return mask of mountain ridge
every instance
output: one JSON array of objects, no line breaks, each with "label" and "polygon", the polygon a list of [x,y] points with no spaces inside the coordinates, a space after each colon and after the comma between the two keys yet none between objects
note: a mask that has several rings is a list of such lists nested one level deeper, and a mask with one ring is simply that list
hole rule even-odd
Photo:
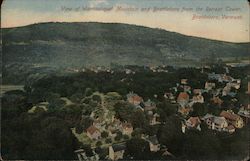
[{"label": "mountain ridge", "polygon": [[57,66],[75,66],[108,65],[114,63],[125,65],[157,65],[168,64],[172,65],[174,61],[179,61],[183,60],[184,64],[186,60],[198,62],[203,59],[214,58],[222,58],[248,56],[249,50],[249,43],[236,43],[213,40],[191,36],[184,35],[179,33],[167,31],[163,29],[153,28],[142,26],[117,23],[80,22],[69,23],[63,22],[48,22],[13,28],[6,28],[2,29],[3,48],[3,62],[45,63]]},{"label": "mountain ridge", "polygon": [[62,22],[50,21],[48,22],[43,22],[30,24],[21,26],[11,27],[2,27],[2,30],[7,30],[14,29],[23,28],[31,26],[38,25],[54,24],[70,24],[74,23],[75,24],[88,23],[105,24],[118,24],[129,25],[139,27],[153,29],[165,31],[167,32],[179,34],[185,36],[194,38],[203,39],[207,40],[220,42],[225,43],[243,44],[249,44],[250,42],[238,42],[228,41],[216,39],[212,39],[204,37],[195,36],[193,35],[189,35],[181,33],[174,31],[167,30],[162,28],[155,27],[151,27],[140,25],[127,23],[109,22],[101,22],[95,21],[77,22]]}]

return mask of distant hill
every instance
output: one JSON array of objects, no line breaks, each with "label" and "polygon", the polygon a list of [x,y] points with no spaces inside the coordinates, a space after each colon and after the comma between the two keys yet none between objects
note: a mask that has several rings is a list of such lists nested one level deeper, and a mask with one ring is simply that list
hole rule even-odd
[{"label": "distant hill", "polygon": [[110,63],[114,63],[130,65],[158,65],[165,64],[174,65],[176,61],[183,60],[185,65],[189,65],[190,61],[198,62],[202,59],[217,58],[240,57],[249,55],[249,43],[233,43],[211,40],[183,35],[178,33],[170,32],[164,30],[126,24],[110,23],[42,23],[23,27],[4,29],[2,30],[3,42],[3,63],[9,63],[13,62],[46,64],[50,66],[57,66],[61,67],[78,66],[110,65]]}]

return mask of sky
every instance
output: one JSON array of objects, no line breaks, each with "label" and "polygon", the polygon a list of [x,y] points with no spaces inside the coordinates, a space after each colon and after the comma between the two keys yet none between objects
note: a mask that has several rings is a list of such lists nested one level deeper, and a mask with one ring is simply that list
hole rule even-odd
[{"label": "sky", "polygon": [[165,0],[84,0],[5,0],[2,5],[1,24],[3,28],[15,27],[44,22],[105,22],[109,23],[111,22],[133,24],[155,28],[159,28],[187,35],[231,42],[249,42],[249,5],[247,0]]}]

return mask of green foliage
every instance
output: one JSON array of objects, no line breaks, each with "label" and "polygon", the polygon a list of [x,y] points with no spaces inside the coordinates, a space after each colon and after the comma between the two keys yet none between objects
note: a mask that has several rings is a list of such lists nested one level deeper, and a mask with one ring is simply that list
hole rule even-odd
[{"label": "green foliage", "polygon": [[101,134],[102,139],[103,138],[107,138],[108,137],[108,133],[105,131],[104,130]]},{"label": "green foliage", "polygon": [[28,103],[28,99],[24,92],[20,91],[17,91],[13,92],[9,92],[4,95],[1,99],[1,113],[2,111],[1,118],[2,120],[9,119],[13,118],[13,119],[18,116],[23,112],[27,112],[32,105],[33,104]]},{"label": "green foliage", "polygon": [[170,116],[172,117],[168,117],[165,122],[163,126],[162,124],[162,127],[160,127],[158,132],[159,142],[162,144],[167,146],[171,152],[177,155],[180,155],[181,153],[182,141],[183,135],[181,131],[181,122],[179,118],[175,116]]},{"label": "green foliage", "polygon": [[131,116],[131,122],[134,128],[144,128],[147,124],[148,121],[147,120],[145,115],[143,111],[139,110],[135,111],[135,112],[130,114]]},{"label": "green foliage", "polygon": [[121,140],[123,135],[122,134],[119,130],[116,134],[116,135],[115,139],[114,137],[115,141],[117,141]]},{"label": "green foliage", "polygon": [[[68,66],[77,67],[82,66],[82,64],[90,65],[101,65],[120,64],[143,65],[153,61],[153,65],[159,65],[168,63],[173,65],[178,64],[173,60],[177,59],[180,61],[178,56],[183,53],[190,61],[198,63],[196,58],[205,58],[206,61],[213,62],[216,57],[234,57],[247,56],[249,43],[228,43],[186,36],[180,34],[159,29],[155,29],[139,26],[123,24],[101,23],[44,23],[27,26],[22,28],[4,29],[2,31],[4,58],[5,62],[19,62],[48,64],[51,66],[70,67]],[[22,41],[22,45],[17,43]],[[93,46],[98,46],[98,48],[93,48]],[[90,50],[92,54],[87,54]]]},{"label": "green foliage", "polygon": [[208,112],[208,108],[205,104],[201,103],[196,103],[192,106],[193,110],[191,114],[191,116],[203,116],[207,114]]},{"label": "green foliage", "polygon": [[[78,145],[78,144],[67,124],[64,120],[54,117],[47,116],[43,113],[34,115],[23,114],[18,117],[16,117],[13,121],[7,120],[3,124],[2,130],[6,131],[2,135],[1,140],[2,146],[6,148],[1,152],[4,159],[18,159],[23,158],[31,160],[40,159],[46,160],[51,159],[70,159],[75,158],[74,150]],[[30,135],[32,137],[26,137]]]},{"label": "green foliage", "polygon": [[[93,91],[99,90],[102,93],[107,93],[105,99],[113,102],[115,115],[118,119],[132,123],[134,130],[132,134],[133,139],[128,142],[130,148],[126,151],[128,159],[132,156],[138,159],[149,159],[162,158],[161,154],[148,152],[148,145],[140,139],[142,134],[153,135],[157,135],[160,143],[165,146],[179,159],[241,159],[248,154],[247,149],[249,138],[249,132],[247,128],[239,129],[233,134],[215,132],[208,129],[204,122],[201,125],[202,131],[195,131],[189,130],[184,134],[181,133],[181,119],[175,115],[177,107],[167,101],[162,97],[164,93],[184,76],[188,79],[191,85],[198,88],[203,88],[206,76],[197,74],[198,70],[194,68],[182,69],[171,69],[171,73],[154,73],[136,66],[129,66],[138,72],[132,75],[127,75],[122,72],[116,72],[112,74],[105,72],[96,73],[88,72],[64,76],[59,75],[55,76],[51,75],[40,79],[26,86],[26,93],[19,91],[15,91],[9,92],[2,97],[1,137],[2,155],[4,159],[42,159],[46,160],[53,159],[77,159],[73,151],[80,147],[70,129],[75,127],[77,133],[81,133],[93,123],[89,116],[95,109],[98,116],[103,116],[103,108],[98,104],[99,96],[95,95],[92,98]],[[156,126],[149,126],[146,113],[136,109],[134,106],[120,99],[126,99],[126,95],[128,91],[133,91],[141,96],[146,100],[156,94],[160,97],[154,100],[157,104],[157,108],[156,112],[160,114],[161,120],[161,124]],[[208,112],[219,116],[221,109],[216,105],[211,104],[210,99],[212,94],[204,93],[206,104],[194,104],[192,116],[201,116]],[[45,112],[38,109],[34,114],[27,114],[27,112],[32,106],[31,102],[35,104],[42,101],[49,101],[49,110]],[[240,92],[236,97],[240,100],[234,104],[244,102],[248,98],[245,93],[246,87],[244,86],[238,91]],[[227,109],[232,102],[230,97],[224,97],[225,104],[223,109]],[[66,106],[61,97],[66,97],[71,99],[74,103]],[[119,132],[114,140],[129,139],[120,132]],[[106,149],[99,149],[103,160],[108,153]],[[111,143],[110,138],[106,138],[105,143]],[[108,136],[102,133],[102,137]]]},{"label": "green foliage", "polygon": [[134,107],[129,104],[125,102],[119,102],[114,105],[114,110],[116,113],[116,117],[120,119],[122,121],[130,121],[131,117],[131,115],[132,115],[134,111]]},{"label": "green foliage", "polygon": [[132,137],[137,138],[141,138],[141,137],[143,133],[143,129],[137,128],[135,129],[134,129],[131,135]]},{"label": "green foliage", "polygon": [[160,111],[157,113],[160,113],[161,120],[164,120],[168,117],[172,115],[176,114],[178,106],[170,103],[171,102],[165,101],[162,102],[157,105],[158,109],[156,110]]},{"label": "green foliage", "polygon": [[92,98],[93,100],[98,102],[99,104],[101,101],[101,97],[98,95],[93,95]]},{"label": "green foliage", "polygon": [[148,155],[150,152],[149,147],[149,143],[146,141],[142,139],[134,138],[130,139],[132,140],[127,141],[126,146],[127,146],[126,151],[126,155],[133,156],[135,160],[140,159],[140,160],[145,159],[146,159]]},{"label": "green foliage", "polygon": [[101,141],[97,141],[96,144],[97,147],[99,147],[103,144],[102,143]]},{"label": "green foliage", "polygon": [[129,136],[127,135],[123,135],[123,139],[126,140],[130,139],[129,138]]},{"label": "green foliage", "polygon": [[112,139],[111,138],[107,138],[105,141],[105,143],[110,144],[108,143],[112,143]]},{"label": "green foliage", "polygon": [[216,159],[219,157],[220,153],[220,145],[220,141],[217,136],[213,133],[209,131],[208,131],[205,133],[200,133],[196,131],[189,130],[186,135],[183,147],[183,155],[186,155],[188,158],[193,159],[207,159],[208,157],[212,159]]},{"label": "green foliage", "polygon": [[91,88],[86,88],[85,93],[86,98],[87,96],[91,96],[93,92]]},{"label": "green foliage", "polygon": [[81,99],[82,101],[83,95],[82,93],[76,93],[74,94],[70,97],[70,99],[71,101],[76,103],[80,103]]}]

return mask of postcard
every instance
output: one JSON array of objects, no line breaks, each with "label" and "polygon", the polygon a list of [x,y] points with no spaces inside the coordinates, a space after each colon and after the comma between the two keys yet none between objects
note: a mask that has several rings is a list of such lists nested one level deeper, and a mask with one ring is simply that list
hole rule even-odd
[{"label": "postcard", "polygon": [[77,160],[81,161],[118,160],[249,160],[250,122],[250,60],[249,20],[250,1],[244,0],[101,0],[3,0],[1,7],[1,73],[0,77],[1,137],[0,147],[2,160]]}]

